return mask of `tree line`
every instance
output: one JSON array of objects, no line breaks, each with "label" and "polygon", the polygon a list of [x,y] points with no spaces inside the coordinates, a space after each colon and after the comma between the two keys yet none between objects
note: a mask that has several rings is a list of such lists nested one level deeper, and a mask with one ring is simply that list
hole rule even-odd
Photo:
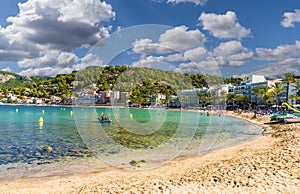
[{"label": "tree line", "polygon": [[[240,78],[227,78],[220,76],[215,76],[199,74],[182,74],[170,71],[166,71],[141,67],[115,66],[106,66],[104,67],[90,67],[82,71],[78,72],[75,71],[70,74],[62,75],[58,75],[55,77],[24,77],[13,74],[17,79],[12,79],[5,83],[0,83],[0,88],[3,94],[2,98],[9,93],[16,95],[18,98],[23,99],[26,97],[49,98],[52,96],[58,96],[66,103],[70,100],[71,96],[78,95],[84,90],[89,93],[105,91],[110,90],[127,91],[132,93],[130,98],[134,102],[143,103],[147,101],[149,102],[149,96],[152,96],[153,100],[157,99],[157,94],[161,93],[166,96],[166,101],[170,100],[171,95],[176,95],[176,91],[188,89],[207,87],[212,84],[221,84],[230,83],[234,85],[238,84],[243,80]],[[208,101],[208,97],[206,96],[206,100]]]}]

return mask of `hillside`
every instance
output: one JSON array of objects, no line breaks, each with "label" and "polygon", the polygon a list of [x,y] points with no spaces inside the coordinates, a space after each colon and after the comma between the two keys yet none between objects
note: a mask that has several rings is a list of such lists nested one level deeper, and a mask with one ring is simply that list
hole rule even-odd
[{"label": "hillside", "polygon": [[0,71],[0,88],[4,88],[4,87],[8,88],[27,87],[31,84],[36,83],[38,83],[42,81],[50,79],[49,77],[39,77],[35,76],[31,77],[27,77],[21,76],[15,73],[10,72]]},{"label": "hillside", "polygon": [[235,84],[240,82],[240,79],[232,78],[226,78],[218,76],[212,76],[199,74],[185,75],[173,72],[139,67],[115,66],[108,66],[104,67],[90,67],[82,71],[64,75],[58,75],[55,77],[25,77],[15,74],[7,72],[0,72],[0,77],[2,81],[0,84],[0,91],[2,91],[4,95],[0,97],[3,98],[8,94],[13,94],[19,99],[23,99],[27,97],[32,97],[49,99],[54,96],[58,97],[65,103],[69,103],[72,96],[77,96],[83,93],[93,94],[95,92],[99,93],[103,91],[111,90],[125,92],[134,92],[146,96],[149,94],[163,93],[169,96],[177,91],[188,89],[207,87],[214,84],[232,83]]}]

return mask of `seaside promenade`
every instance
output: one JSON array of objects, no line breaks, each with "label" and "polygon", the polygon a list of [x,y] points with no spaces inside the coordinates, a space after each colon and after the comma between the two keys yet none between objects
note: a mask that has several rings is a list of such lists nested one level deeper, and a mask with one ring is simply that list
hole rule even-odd
[{"label": "seaside promenade", "polygon": [[[80,174],[61,177],[55,177],[40,179],[35,179],[12,182],[1,182],[0,187],[1,193],[111,193],[295,193],[299,192],[300,188],[300,123],[292,124],[268,124],[265,133],[265,135],[245,144],[215,150],[202,156],[182,157],[162,165],[156,169],[141,171],[129,171],[118,169],[110,169],[104,172],[97,172],[86,174]],[[251,119],[253,115],[244,113],[240,114],[229,112],[230,115],[247,119],[260,124],[269,123],[269,117],[264,117],[255,119]]]}]

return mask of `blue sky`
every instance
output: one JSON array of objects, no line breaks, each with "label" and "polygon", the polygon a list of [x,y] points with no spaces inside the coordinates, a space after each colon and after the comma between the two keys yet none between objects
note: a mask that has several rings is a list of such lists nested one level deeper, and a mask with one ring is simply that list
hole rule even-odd
[{"label": "blue sky", "polygon": [[[153,67],[158,64],[172,66],[172,70],[185,73],[208,73],[219,70],[226,77],[234,75],[243,75],[253,73],[270,76],[282,75],[287,72],[292,72],[300,75],[300,0],[266,0],[260,1],[256,0],[248,1],[233,0],[229,1],[223,0],[131,0],[127,1],[113,0],[102,1],[96,0],[88,0],[84,1],[76,0],[2,0],[0,8],[0,69],[16,72],[25,75],[48,75],[53,76],[59,73],[67,73],[94,65],[105,65],[105,56],[111,49],[108,44],[99,50],[95,49],[96,43],[103,41],[112,43],[118,48],[123,40],[113,38],[116,33],[128,33],[127,28],[131,27],[130,36],[131,42],[125,41],[131,48],[116,56],[113,61],[127,65]],[[140,26],[146,24],[155,24],[151,33],[144,32]]]}]

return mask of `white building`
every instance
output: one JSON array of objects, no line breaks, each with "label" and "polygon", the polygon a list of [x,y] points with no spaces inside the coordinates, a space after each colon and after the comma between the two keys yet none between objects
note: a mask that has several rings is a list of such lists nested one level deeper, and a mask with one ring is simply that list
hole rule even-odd
[{"label": "white building", "polygon": [[[283,82],[283,80],[282,79],[268,80],[263,76],[257,75],[250,75],[252,76],[245,77],[242,83],[235,87],[235,94],[238,96],[242,96],[240,95],[247,96],[251,102],[255,102],[256,100],[261,101],[263,101],[262,100],[259,96],[257,100],[254,93],[255,92],[251,92],[251,89],[256,87],[267,86],[272,87],[277,82]],[[286,84],[283,84],[283,91],[280,97],[281,102],[286,100]],[[291,85],[290,86],[289,91],[289,95],[294,94],[296,94],[295,89],[296,89],[295,86]],[[292,101],[293,100],[289,99],[289,103],[292,103]],[[273,89],[268,90],[271,92],[272,90]]]}]

